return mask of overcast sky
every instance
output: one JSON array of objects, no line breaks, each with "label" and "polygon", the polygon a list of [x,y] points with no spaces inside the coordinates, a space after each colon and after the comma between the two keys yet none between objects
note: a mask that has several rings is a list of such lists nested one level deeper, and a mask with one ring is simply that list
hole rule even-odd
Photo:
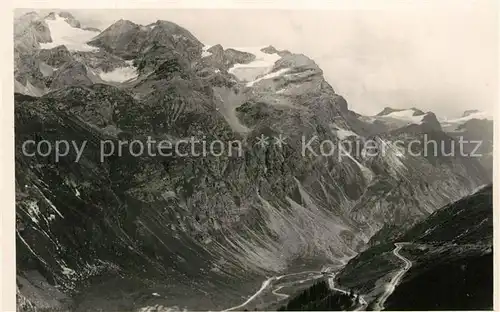
[{"label": "overcast sky", "polygon": [[286,49],[296,53],[303,53],[315,60],[323,70],[326,78],[336,91],[347,99],[350,109],[363,114],[376,114],[386,106],[398,108],[417,107],[425,111],[432,111],[443,117],[458,117],[466,109],[481,109],[493,114],[497,94],[498,45],[498,26],[495,1],[475,1],[469,9],[428,5],[424,8],[381,10],[253,10],[217,9],[181,10],[177,9],[161,10],[68,10],[86,26],[94,26],[103,29],[120,18],[128,19],[136,23],[145,24],[161,19],[172,21],[186,28],[206,45],[221,44],[226,47],[273,45],[279,49]]}]

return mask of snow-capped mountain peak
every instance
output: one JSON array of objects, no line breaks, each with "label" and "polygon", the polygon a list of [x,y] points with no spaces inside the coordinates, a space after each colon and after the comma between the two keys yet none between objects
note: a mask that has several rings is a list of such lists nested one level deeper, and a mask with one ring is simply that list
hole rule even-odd
[{"label": "snow-capped mountain peak", "polygon": [[[421,141],[424,133],[447,144],[451,139],[441,128],[434,113],[414,109],[386,109],[369,123],[348,108],[347,100],[328,83],[319,64],[299,51],[290,52],[272,47],[224,48],[219,43],[209,47],[184,28],[166,20],[143,25],[120,19],[91,39],[70,13],[58,12],[44,18],[30,14],[16,33],[26,50],[15,49],[16,146],[24,146],[24,142],[59,139],[87,142],[78,153],[77,146],[60,158],[31,156],[16,147],[16,210],[19,293],[38,309],[63,311],[68,306],[77,310],[135,310],[162,298],[190,310],[219,310],[239,303],[262,277],[273,288],[300,264],[315,265],[320,262],[339,267],[369,245],[370,238],[386,226],[407,227],[490,180],[476,159],[450,155],[436,147],[433,155],[409,153],[410,142]],[[98,142],[118,143],[118,149],[108,154]],[[141,143],[147,138],[148,148],[140,152],[125,140]],[[53,288],[60,292],[47,306],[37,298],[51,298]],[[44,278],[56,285],[49,290],[37,286]],[[255,309],[244,304],[227,310]],[[173,150],[163,150],[169,141]],[[132,296],[141,300],[121,300]],[[190,137],[191,149],[184,143]],[[123,142],[130,146],[121,152]],[[236,284],[249,285],[235,289]]]}]

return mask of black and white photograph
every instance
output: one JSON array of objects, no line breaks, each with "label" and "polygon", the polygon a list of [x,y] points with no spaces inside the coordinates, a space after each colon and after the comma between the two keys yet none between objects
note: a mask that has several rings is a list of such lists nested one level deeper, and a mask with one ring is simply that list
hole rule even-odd
[{"label": "black and white photograph", "polygon": [[494,310],[493,213],[494,119],[498,104],[498,1],[389,1],[379,9],[366,6],[347,9],[289,7],[263,8],[151,8],[122,8],[118,5],[105,8],[26,7],[13,10],[13,116],[12,161],[15,204],[3,207],[15,209],[14,258],[16,312],[74,311],[78,312],[271,311],[397,311]]}]

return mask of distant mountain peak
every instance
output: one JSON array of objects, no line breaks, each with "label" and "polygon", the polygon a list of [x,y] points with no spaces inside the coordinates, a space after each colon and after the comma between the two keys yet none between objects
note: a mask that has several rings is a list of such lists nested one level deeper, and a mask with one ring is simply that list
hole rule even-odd
[{"label": "distant mountain peak", "polygon": [[473,110],[468,110],[464,111],[463,115],[462,116],[462,117],[466,117],[472,114],[480,113],[480,111],[476,109],[471,109]]},{"label": "distant mountain peak", "polygon": [[45,15],[45,19],[54,20],[56,17],[57,13],[55,12],[50,12],[46,17]]},{"label": "distant mountain peak", "polygon": [[33,17],[39,17],[39,14],[35,11],[32,11],[28,12],[22,15],[20,18]]},{"label": "distant mountain peak", "polygon": [[61,11],[57,12],[53,11],[44,17],[45,20],[55,20],[59,18],[64,19],[67,23],[73,27],[78,28],[82,27],[80,23],[70,12],[66,11]]}]

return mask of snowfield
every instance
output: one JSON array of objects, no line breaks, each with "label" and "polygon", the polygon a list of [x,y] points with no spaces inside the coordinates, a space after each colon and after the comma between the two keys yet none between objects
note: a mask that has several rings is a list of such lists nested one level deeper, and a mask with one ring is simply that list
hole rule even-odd
[{"label": "snowfield", "polygon": [[55,13],[55,19],[53,20],[47,19],[45,20],[50,30],[52,42],[48,43],[40,43],[40,47],[43,49],[50,49],[60,45],[65,45],[70,51],[95,51],[99,49],[89,45],[86,43],[99,34],[98,32],[80,29],[73,27],[67,23],[65,18],[64,18]]},{"label": "snowfield", "polygon": [[344,129],[340,127],[335,124],[332,124],[330,125],[333,133],[337,135],[337,136],[340,140],[344,140],[349,137],[359,137],[359,135],[354,132],[350,130]]}]

